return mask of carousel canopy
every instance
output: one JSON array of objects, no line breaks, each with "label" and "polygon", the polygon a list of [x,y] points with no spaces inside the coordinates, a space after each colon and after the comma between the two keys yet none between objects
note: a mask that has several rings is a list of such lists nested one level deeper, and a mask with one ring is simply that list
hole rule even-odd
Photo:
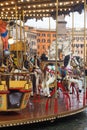
[{"label": "carousel canopy", "polygon": [[56,8],[58,4],[58,6],[58,15],[64,14],[66,15],[70,13],[71,12],[79,11],[77,12],[81,13],[84,7],[84,0],[58,0],[58,3],[57,2],[56,0],[0,0],[0,19],[6,20],[13,19],[20,19],[20,18],[25,20],[34,18],[38,19],[42,19],[44,17],[53,17],[55,20],[56,12]]}]

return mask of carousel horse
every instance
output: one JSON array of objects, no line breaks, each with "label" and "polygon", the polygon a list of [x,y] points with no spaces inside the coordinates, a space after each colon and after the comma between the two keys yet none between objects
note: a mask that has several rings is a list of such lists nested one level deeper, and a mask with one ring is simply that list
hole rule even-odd
[{"label": "carousel horse", "polygon": [[[35,55],[35,62],[32,62],[30,59],[29,64],[29,69],[30,75],[32,82],[33,87],[33,91],[32,95],[35,94],[37,94],[38,96],[39,92],[39,86],[42,79],[42,72],[39,66],[39,61],[38,59],[38,63]],[[33,61],[34,61],[34,60],[33,59]]]},{"label": "carousel horse", "polygon": [[[48,97],[52,96],[50,94],[50,84],[54,83],[55,79],[56,79],[55,74],[56,73],[51,72],[51,69],[49,69],[50,67],[49,65],[46,71],[46,76],[42,83],[42,85],[41,85],[43,90],[41,91],[43,91],[43,95]],[[49,71],[50,71],[50,72],[49,73]],[[54,86],[53,85],[53,87],[54,87]]]},{"label": "carousel horse", "polygon": [[[55,93],[56,91],[57,93],[60,97],[60,92],[62,92],[64,98],[63,98],[65,102],[66,106],[66,107],[68,110],[71,105],[71,102],[70,97],[68,91],[63,82],[65,78],[67,73],[65,69],[62,67],[58,66],[57,77],[56,77],[55,70],[55,65],[48,65],[46,69],[46,76],[42,83],[43,93],[44,96],[48,97],[46,103],[46,111],[48,107],[47,108],[49,101],[49,97],[53,96]],[[57,78],[57,89],[54,88],[56,88],[55,84],[56,86],[55,81],[56,83],[56,78]]]},{"label": "carousel horse", "polygon": [[68,54],[69,55],[65,55],[64,60],[64,66],[68,73],[66,74],[69,75],[67,79],[68,79],[69,83],[69,87],[70,89],[70,84],[72,84],[72,82],[76,84],[78,84],[74,86],[78,86],[80,92],[82,89],[82,83],[83,85],[82,81],[83,82],[81,78],[82,74],[83,67],[84,63],[83,65],[83,59],[80,57],[76,55],[71,53],[72,52],[68,52],[70,50],[67,49]]},{"label": "carousel horse", "polygon": [[[65,74],[71,76],[71,74],[75,74],[76,72],[76,76],[78,74],[79,76],[80,71],[81,73],[80,67],[82,67],[81,58],[75,55],[74,56],[72,55],[71,46],[71,38],[66,37],[65,40],[63,40],[59,42],[58,41],[58,46],[61,46],[59,48],[62,50],[64,62],[64,67],[63,65],[64,70],[68,73],[67,74]],[[77,81],[79,85],[79,81],[80,77],[79,79],[75,80],[72,81],[76,83]],[[60,76],[59,79],[60,79],[63,77],[59,75],[61,74],[59,72],[58,76]],[[69,83],[70,85],[72,83],[71,79],[70,82],[68,79]],[[74,70],[74,65],[76,67]],[[67,80],[67,76],[66,77],[66,81]],[[79,90],[81,88],[80,86]],[[60,69],[61,70],[61,66]],[[61,72],[63,71],[59,71]],[[68,87],[70,87],[69,85]]]},{"label": "carousel horse", "polygon": [[[65,54],[64,61],[64,66],[68,73],[67,74],[68,79],[67,77],[67,79],[69,83],[68,89],[70,90],[71,86],[74,87],[75,91],[76,90],[78,96],[78,91],[81,91],[82,90],[83,82],[81,78],[82,76],[82,72],[83,68],[82,70],[83,66],[83,62],[82,58],[74,54],[73,55],[69,48],[65,47],[64,48],[63,53],[65,53],[64,56]],[[75,83],[74,84],[74,85],[71,84]],[[66,45],[65,43],[64,45]]]},{"label": "carousel horse", "polygon": [[[46,68],[46,73],[45,78],[42,83],[43,93],[44,95],[48,97],[52,96],[50,93],[50,85],[51,87],[51,88],[55,88],[56,75],[55,74],[55,65],[48,65]],[[62,82],[66,76],[67,72],[66,71],[63,67],[58,66],[58,67],[57,71],[58,69],[57,74],[57,80],[58,82]],[[63,89],[62,87],[62,90],[65,90],[66,88]],[[62,86],[57,86],[60,87]]]}]

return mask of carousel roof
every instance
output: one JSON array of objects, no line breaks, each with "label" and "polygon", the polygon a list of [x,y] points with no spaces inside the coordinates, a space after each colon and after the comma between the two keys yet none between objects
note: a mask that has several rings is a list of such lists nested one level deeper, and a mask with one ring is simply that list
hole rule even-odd
[{"label": "carousel roof", "polygon": [[[52,16],[55,20],[56,12],[57,0],[0,0],[0,19],[6,20],[13,19],[17,19],[15,18],[20,19],[20,18],[22,19],[24,18],[25,20],[33,18],[40,19],[42,19],[44,17],[48,17]],[[81,13],[84,7],[84,0],[58,0],[58,15],[64,14],[66,15],[70,13],[70,12],[74,12],[77,11],[80,13]]]}]

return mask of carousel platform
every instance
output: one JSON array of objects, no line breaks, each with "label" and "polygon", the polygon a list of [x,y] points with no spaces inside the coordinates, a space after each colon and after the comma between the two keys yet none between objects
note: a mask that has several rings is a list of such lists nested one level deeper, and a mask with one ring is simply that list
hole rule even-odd
[{"label": "carousel platform", "polygon": [[56,99],[55,96],[55,95],[51,97],[50,98],[38,95],[31,96],[29,100],[28,104],[26,108],[17,112],[12,111],[8,112],[0,112],[0,127],[7,127],[23,125],[29,124],[38,123],[46,121],[52,121],[58,118],[64,118],[64,117],[73,115],[81,112],[84,111],[87,106],[86,103],[87,102],[84,95],[84,92],[80,92],[79,95],[78,99],[76,95],[77,94],[69,94],[70,99],[68,99],[66,95],[63,95],[60,91],[60,93]]}]

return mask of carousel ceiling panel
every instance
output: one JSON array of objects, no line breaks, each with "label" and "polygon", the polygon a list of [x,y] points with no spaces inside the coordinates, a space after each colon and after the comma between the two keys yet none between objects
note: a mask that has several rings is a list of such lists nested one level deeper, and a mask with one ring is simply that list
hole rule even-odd
[{"label": "carousel ceiling panel", "polygon": [[[4,20],[15,19],[25,19],[25,20],[33,18],[40,19],[42,19],[44,17],[48,17],[52,16],[55,20],[56,12],[57,3],[56,0],[0,0],[0,19],[6,19]],[[71,12],[79,11],[77,12],[81,13],[84,7],[84,0],[59,0],[58,3],[58,15],[65,14],[65,15],[70,13]]]}]

